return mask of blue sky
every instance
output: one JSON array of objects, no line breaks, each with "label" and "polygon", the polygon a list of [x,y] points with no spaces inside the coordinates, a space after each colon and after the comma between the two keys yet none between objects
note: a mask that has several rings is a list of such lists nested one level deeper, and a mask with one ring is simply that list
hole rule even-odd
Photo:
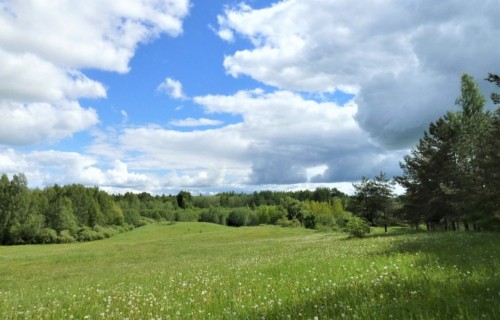
[{"label": "blue sky", "polygon": [[80,183],[114,192],[176,193],[180,190],[205,193],[233,190],[247,192],[264,189],[291,190],[328,186],[352,193],[352,182],[384,172],[391,176],[399,174],[399,162],[416,142],[430,122],[454,107],[454,100],[459,95],[459,77],[466,72],[474,76],[487,96],[494,88],[483,78],[500,69],[500,23],[497,18],[500,6],[496,0],[471,1],[466,4],[445,0],[438,6],[432,1],[386,1],[358,4],[345,0],[315,1],[192,1],[186,0],[152,1],[94,1],[62,1],[56,5],[49,1],[0,1],[0,172],[10,174],[24,172],[33,188],[54,184]]}]

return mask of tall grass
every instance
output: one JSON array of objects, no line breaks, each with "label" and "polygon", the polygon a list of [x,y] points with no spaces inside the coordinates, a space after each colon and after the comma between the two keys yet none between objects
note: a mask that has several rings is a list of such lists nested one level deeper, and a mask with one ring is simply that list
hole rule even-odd
[{"label": "tall grass", "polygon": [[299,228],[283,228],[272,226],[234,228],[202,223],[177,223],[172,225],[149,225],[105,240],[87,243],[0,247],[0,318],[5,319],[381,319],[500,319],[500,238],[498,234],[478,233],[410,233],[394,231],[388,235],[376,233],[365,239],[348,239],[344,233],[325,234]]}]

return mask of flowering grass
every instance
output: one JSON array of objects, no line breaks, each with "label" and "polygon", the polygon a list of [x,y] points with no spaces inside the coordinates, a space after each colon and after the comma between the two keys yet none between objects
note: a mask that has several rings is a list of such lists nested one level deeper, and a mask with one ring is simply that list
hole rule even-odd
[{"label": "flowering grass", "polygon": [[234,228],[202,223],[178,223],[173,225],[161,224],[149,225],[105,240],[86,243],[0,247],[0,319],[500,319],[500,238],[498,234],[478,233],[415,233],[392,229],[388,235],[376,232],[365,239],[352,239],[341,233],[321,233],[299,228],[283,228],[272,226]]}]

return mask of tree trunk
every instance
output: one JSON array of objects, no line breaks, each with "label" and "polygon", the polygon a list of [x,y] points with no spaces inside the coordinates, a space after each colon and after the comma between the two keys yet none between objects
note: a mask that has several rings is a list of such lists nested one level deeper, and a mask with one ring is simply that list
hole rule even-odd
[{"label": "tree trunk", "polygon": [[385,233],[387,233],[387,228],[388,230],[387,226],[387,223],[385,223],[384,226]]}]

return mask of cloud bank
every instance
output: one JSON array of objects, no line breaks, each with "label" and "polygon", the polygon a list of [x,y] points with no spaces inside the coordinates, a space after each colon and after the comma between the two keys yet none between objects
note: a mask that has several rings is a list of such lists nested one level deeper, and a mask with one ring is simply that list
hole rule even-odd
[{"label": "cloud bank", "polygon": [[268,8],[254,9],[246,5],[227,8],[219,18],[219,33],[222,39],[233,39],[237,36],[249,40],[251,45],[248,49],[238,51],[225,57],[224,65],[228,73],[233,76],[246,75],[266,84],[282,89],[315,92],[331,92],[337,89],[357,93],[358,112],[355,119],[371,136],[390,148],[403,148],[413,143],[430,122],[453,106],[454,100],[459,93],[457,83],[462,73],[469,73],[481,80],[489,74],[498,70],[500,50],[498,44],[500,24],[498,18],[499,6],[496,0],[460,2],[450,0],[440,1],[438,5],[433,1],[388,0],[365,3],[355,3],[345,0],[308,2],[297,0],[279,1]]}]

